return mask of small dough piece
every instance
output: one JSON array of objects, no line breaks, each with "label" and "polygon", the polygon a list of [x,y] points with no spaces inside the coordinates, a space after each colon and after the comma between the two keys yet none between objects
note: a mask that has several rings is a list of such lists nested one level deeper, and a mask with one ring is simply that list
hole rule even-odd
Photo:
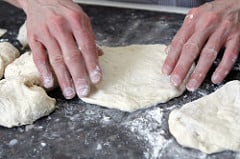
[{"label": "small dough piece", "polygon": [[0,27],[0,37],[4,35],[7,31],[6,29],[1,29]]},{"label": "small dough piece", "polygon": [[32,79],[34,79],[35,83],[35,84],[40,85],[41,81],[40,79],[40,75],[35,65],[33,60],[32,53],[29,51],[20,56],[20,57],[16,59],[10,64],[6,67],[5,71],[4,76],[6,79],[11,78],[13,78],[21,76],[25,78]]},{"label": "small dough piece", "polygon": [[20,42],[24,49],[27,45],[28,46],[27,34],[26,21],[24,23],[20,28],[18,33],[17,40]]},{"label": "small dough piece", "polygon": [[125,111],[133,111],[155,105],[159,103],[164,103],[171,99],[180,95],[184,92],[186,79],[183,83],[179,88],[173,86],[170,81],[170,77],[163,75],[161,69],[165,59],[166,55],[164,51],[167,45],[161,45],[157,44],[155,45],[133,45],[122,47],[102,47],[104,54],[103,56],[100,56],[100,65],[103,70],[103,78],[101,82],[95,87],[94,86],[88,97],[80,98],[84,101],[88,103],[95,104],[103,106],[110,108],[114,108],[119,109]]},{"label": "small dough piece", "polygon": [[55,105],[56,101],[54,98],[50,98],[46,93],[43,88],[35,85],[33,81],[22,78],[13,78],[11,79],[4,79],[0,81],[0,125],[11,128],[12,127],[21,125],[32,124],[36,120],[42,117],[50,114],[55,109]]},{"label": "small dough piece", "polygon": [[186,104],[182,106],[182,108],[175,110],[170,113],[169,120],[169,127],[170,131],[177,141],[181,145],[193,148],[198,149],[209,154],[218,152],[228,150],[240,151],[240,143],[239,145],[240,137],[240,81],[236,80],[229,82],[213,93],[192,102]]},{"label": "small dough piece", "polygon": [[4,73],[5,67],[13,61],[18,57],[20,56],[20,53],[17,48],[14,47],[11,43],[7,42],[3,42],[1,43],[0,44],[0,67],[1,65],[0,72],[0,78],[2,78]]},{"label": "small dough piece", "polygon": [[54,86],[51,88],[45,88],[42,83],[41,80],[40,73],[39,73],[35,64],[33,60],[32,52],[30,51],[23,53],[19,58],[16,59],[10,64],[6,67],[4,75],[5,79],[18,77],[20,76],[30,80],[33,80],[35,84],[40,86],[44,88],[47,91],[49,91],[57,87],[58,85],[57,81],[58,80],[54,79]]}]

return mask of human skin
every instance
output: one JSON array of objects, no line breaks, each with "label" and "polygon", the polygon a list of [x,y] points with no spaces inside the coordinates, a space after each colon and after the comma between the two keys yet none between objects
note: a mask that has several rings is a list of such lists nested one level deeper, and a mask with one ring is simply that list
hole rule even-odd
[{"label": "human skin", "polygon": [[27,27],[28,41],[33,54],[33,59],[40,74],[44,85],[47,88],[53,87],[55,75],[59,85],[65,98],[69,99],[73,98],[76,94],[80,97],[87,96],[90,90],[90,84],[96,84],[100,82],[102,74],[98,61],[98,55],[101,54],[101,50],[96,47],[95,38],[91,25],[90,19],[84,12],[78,4],[76,4],[71,0],[4,0],[18,7],[23,9],[27,17]]},{"label": "human skin", "polygon": [[212,75],[211,79],[213,83],[218,84],[227,76],[238,57],[240,49],[240,0],[217,0],[210,2],[196,8],[191,9],[185,18],[183,24],[173,39],[168,49],[168,55],[162,69],[163,73],[171,76],[171,81],[175,86],[179,86],[187,75],[187,73],[198,56],[199,59],[195,69],[191,75],[189,80],[186,86],[188,90],[193,91],[197,89],[201,84],[217,56],[217,55],[221,48],[226,48],[221,61]]},{"label": "human skin", "polygon": [[[35,63],[42,77],[45,86],[50,87],[53,82],[53,73],[55,73],[64,95],[67,99],[74,98],[76,91],[79,97],[86,96],[89,92],[89,79],[93,83],[99,83],[101,76],[101,71],[97,61],[98,57],[95,45],[95,40],[93,35],[89,18],[85,14],[78,5],[74,4],[71,0],[5,0],[23,9],[27,16],[28,37],[30,46],[32,50]],[[240,9],[239,0],[215,0],[215,1],[207,3],[199,7],[191,9],[186,17],[182,26],[173,39],[170,45],[167,58],[162,69],[163,73],[171,76],[171,81],[175,86],[179,86],[182,82],[194,61],[199,57],[198,63],[187,84],[187,89],[191,91],[195,90],[200,86],[216,57],[220,49],[224,47],[225,51],[222,59],[212,76],[212,82],[217,84],[221,82],[228,74],[236,60],[240,49],[240,32],[239,17]],[[81,51],[77,50],[80,45]]]}]

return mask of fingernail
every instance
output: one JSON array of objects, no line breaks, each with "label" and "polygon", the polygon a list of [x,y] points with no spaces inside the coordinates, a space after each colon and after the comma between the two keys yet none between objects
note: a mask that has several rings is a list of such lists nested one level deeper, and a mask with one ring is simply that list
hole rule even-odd
[{"label": "fingernail", "polygon": [[76,82],[76,91],[78,95],[79,98],[83,97],[88,95],[90,91],[90,87],[87,80],[83,78],[82,79],[78,79]]},{"label": "fingernail", "polygon": [[63,90],[63,94],[66,99],[71,99],[75,96],[75,92],[73,88],[72,87],[68,87]]},{"label": "fingernail", "polygon": [[171,77],[171,81],[173,84],[173,85],[177,87],[178,86],[181,84],[181,80],[179,76],[177,75],[172,75]]},{"label": "fingernail", "polygon": [[92,82],[92,83],[96,84],[97,83],[101,80],[101,70],[99,66],[96,66],[96,69],[90,73],[90,78]]},{"label": "fingernail", "polygon": [[221,82],[221,80],[220,76],[216,73],[214,73],[211,80],[212,80],[213,83],[217,84]]},{"label": "fingernail", "polygon": [[192,79],[187,83],[186,88],[190,91],[195,91],[197,88],[197,81],[194,79]]},{"label": "fingernail", "polygon": [[170,74],[171,70],[171,69],[168,65],[164,65],[162,70],[163,74],[168,75]]},{"label": "fingernail", "polygon": [[52,76],[48,76],[44,78],[43,83],[43,84],[45,88],[49,88],[53,87],[54,83],[53,77]]},{"label": "fingernail", "polygon": [[77,93],[80,98],[83,97],[87,96],[88,95],[90,91],[90,87],[87,85],[85,86],[81,86],[77,88]]},{"label": "fingernail", "polygon": [[50,88],[54,86],[54,80],[52,72],[49,70],[45,63],[44,62],[41,66],[42,73],[43,79],[43,86],[46,88]]}]

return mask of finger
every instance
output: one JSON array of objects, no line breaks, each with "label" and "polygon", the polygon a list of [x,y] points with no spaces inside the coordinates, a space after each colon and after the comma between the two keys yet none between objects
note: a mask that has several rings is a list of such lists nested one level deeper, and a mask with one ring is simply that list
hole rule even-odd
[{"label": "finger", "polygon": [[64,59],[62,54],[60,53],[62,52],[56,40],[49,34],[45,34],[44,37],[44,44],[48,52],[49,60],[52,67],[55,73],[58,80],[59,86],[60,86],[64,96],[65,96],[66,99],[70,99],[74,97],[76,95],[72,80],[68,70],[64,62]]},{"label": "finger", "polygon": [[185,18],[184,22],[182,26],[177,33],[173,39],[170,45],[168,55],[165,61],[163,66],[162,71],[164,74],[168,75],[171,73],[175,66],[179,58],[183,46],[189,38],[190,38],[194,31],[194,27],[196,19],[197,14],[197,10],[193,8]]},{"label": "finger", "polygon": [[190,79],[186,86],[189,91],[193,91],[197,89],[201,84],[205,78],[207,73],[208,72],[217,56],[218,53],[223,45],[225,40],[226,40],[228,34],[226,34],[228,31],[229,25],[221,25],[210,37],[207,42],[203,49],[202,49],[198,63],[193,73],[192,74]]},{"label": "finger", "polygon": [[185,45],[184,45],[179,58],[175,67],[172,73],[171,78],[172,83],[176,86],[179,86],[182,82],[183,80],[186,76],[194,61],[201,51],[203,46],[209,37],[214,31],[216,27],[216,22],[218,21],[218,17],[217,14],[211,14],[205,18],[200,18],[196,23],[195,32],[189,39]]},{"label": "finger", "polygon": [[67,27],[65,29],[62,25],[58,25],[54,27],[56,28],[50,31],[54,34],[61,48],[63,56],[63,59],[70,73],[74,83],[75,87],[75,89],[79,97],[87,96],[88,95],[90,91],[90,87],[88,83],[88,75],[86,71],[85,63],[81,53],[77,46],[77,45],[72,35],[72,34]]},{"label": "finger", "polygon": [[[90,79],[93,84],[100,82],[102,74],[101,71],[98,61],[98,54],[94,36],[93,33],[90,22],[87,16],[85,16],[85,18],[83,20],[71,23],[76,25],[72,25],[72,28],[74,36],[81,51],[87,68]],[[81,25],[80,23],[81,21]]]},{"label": "finger", "polygon": [[47,53],[46,55],[46,50],[43,45],[39,42],[37,41],[32,41],[30,44],[33,56],[33,59],[36,66],[40,74],[40,76],[43,82],[43,86],[48,89],[53,87],[54,85],[54,77],[52,72],[51,67],[49,63]]},{"label": "finger", "polygon": [[221,82],[227,75],[230,71],[236,61],[238,57],[238,54],[240,50],[240,44],[239,46],[240,40],[238,35],[235,36],[235,37],[228,41],[227,40],[225,51],[222,59],[220,63],[213,74],[211,79],[213,83],[217,84]]},{"label": "finger", "polygon": [[212,30],[211,29],[208,29],[204,30],[200,30],[193,34],[189,39],[186,44],[184,44],[181,54],[177,63],[171,75],[171,79],[172,83],[176,86],[179,86],[182,82],[183,81],[194,62],[194,61],[198,56],[202,48],[210,34]]}]

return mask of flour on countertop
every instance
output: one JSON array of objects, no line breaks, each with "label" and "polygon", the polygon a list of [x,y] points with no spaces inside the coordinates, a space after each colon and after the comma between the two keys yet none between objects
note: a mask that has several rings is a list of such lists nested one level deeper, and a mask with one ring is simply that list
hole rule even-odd
[{"label": "flour on countertop", "polygon": [[[146,147],[146,152],[144,152],[144,155],[146,158],[157,159],[162,149],[166,143],[168,141],[161,135],[165,133],[164,132],[160,127],[162,125],[162,121],[163,113],[161,109],[157,107],[156,108],[150,111],[146,112],[147,113],[143,116],[137,117],[137,118],[130,121],[128,121],[125,123],[124,124],[127,129],[128,129],[138,137],[141,139],[144,139],[144,141],[147,141],[149,146]],[[148,121],[151,120],[151,122]],[[156,130],[159,129],[159,131]]]}]

